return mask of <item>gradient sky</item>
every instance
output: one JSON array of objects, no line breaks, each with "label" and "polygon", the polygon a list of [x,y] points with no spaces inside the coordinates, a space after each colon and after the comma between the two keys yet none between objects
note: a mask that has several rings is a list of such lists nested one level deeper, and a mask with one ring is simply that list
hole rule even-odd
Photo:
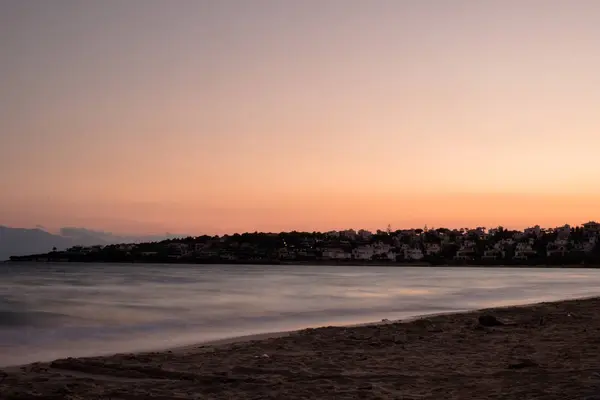
[{"label": "gradient sky", "polygon": [[129,233],[165,232],[213,233],[262,230],[368,228],[437,226],[510,226],[577,224],[600,217],[600,2],[593,0],[236,0],[116,0],[40,1],[0,0],[0,224],[23,227],[71,225]]}]

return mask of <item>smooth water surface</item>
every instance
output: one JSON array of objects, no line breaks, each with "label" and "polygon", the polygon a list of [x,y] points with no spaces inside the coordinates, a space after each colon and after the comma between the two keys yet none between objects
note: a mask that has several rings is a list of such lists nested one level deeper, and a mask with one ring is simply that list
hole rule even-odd
[{"label": "smooth water surface", "polygon": [[118,352],[150,350],[186,345],[211,340],[252,334],[337,324],[352,324],[420,315],[597,295],[600,284],[600,269],[532,269],[510,268],[274,266],[95,264],[0,264],[0,366],[50,360],[62,357],[107,354]]}]

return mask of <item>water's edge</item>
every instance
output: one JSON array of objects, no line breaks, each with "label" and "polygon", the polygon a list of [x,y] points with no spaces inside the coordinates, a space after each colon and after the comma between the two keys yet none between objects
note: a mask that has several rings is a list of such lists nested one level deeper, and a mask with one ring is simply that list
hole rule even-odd
[{"label": "water's edge", "polygon": [[0,268],[0,366],[20,365],[69,357],[85,357],[125,353],[151,352],[254,337],[292,332],[310,327],[363,325],[383,320],[402,320],[429,315],[597,296],[600,285],[600,271],[588,269],[414,267],[396,268],[383,267],[263,266],[238,266],[226,265],[204,266],[156,265],[22,264],[17,267]]},{"label": "water's edge", "polygon": [[[517,304],[505,306],[447,312],[422,314],[407,317],[400,320],[385,320],[368,322],[355,324],[339,325],[309,326],[299,329],[288,331],[277,331],[260,333],[249,335],[226,337],[219,339],[203,341],[189,345],[142,351],[136,351],[132,354],[144,355],[145,354],[170,352],[177,353],[183,353],[204,348],[211,348],[236,344],[241,344],[246,342],[259,341],[288,336],[308,329],[331,328],[348,328],[366,326],[374,326],[399,323],[408,323],[423,319],[445,315],[466,315],[492,311],[500,309],[516,309],[551,303],[558,303],[566,301],[588,300],[600,297],[600,296],[586,296],[588,297],[570,298],[548,302],[540,302],[521,304]],[[35,364],[44,363],[50,363],[56,360],[47,360],[43,361],[2,367],[4,370],[9,371]],[[66,358],[81,358],[110,357],[121,354],[128,354],[132,352],[118,352],[82,357],[63,357]]]}]

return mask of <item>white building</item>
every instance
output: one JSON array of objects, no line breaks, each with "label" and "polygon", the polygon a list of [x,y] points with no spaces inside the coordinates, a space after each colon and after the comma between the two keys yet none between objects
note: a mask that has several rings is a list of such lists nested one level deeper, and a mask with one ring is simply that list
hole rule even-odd
[{"label": "white building", "polygon": [[230,252],[223,252],[219,254],[219,258],[223,260],[232,261],[238,260],[237,259],[237,257],[234,253]]},{"label": "white building", "polygon": [[194,243],[194,250],[195,252],[199,252],[201,251],[206,247],[205,244],[201,243]]},{"label": "white building", "polygon": [[515,251],[514,259],[519,259],[526,260],[531,256],[536,255],[536,253],[533,249],[531,244],[528,242],[521,242],[517,244]]},{"label": "white building", "polygon": [[377,242],[372,246],[373,248],[374,255],[379,256],[386,254],[391,251],[391,246],[380,242]]},{"label": "white building", "polygon": [[418,248],[406,248],[404,251],[404,259],[407,260],[415,260],[415,261],[423,259],[424,257],[422,250]]},{"label": "white building", "polygon": [[425,246],[425,252],[427,256],[435,255],[440,253],[442,249],[439,243],[427,243]]},{"label": "white building", "polygon": [[374,250],[372,246],[368,245],[364,246],[360,246],[352,250],[352,258],[358,260],[371,260],[374,255]]},{"label": "white building", "polygon": [[219,252],[215,250],[204,250],[197,254],[198,257],[205,258],[212,258],[217,257],[219,256]]},{"label": "white building", "polygon": [[525,238],[526,236],[524,232],[514,232],[512,236],[512,237],[515,241],[519,241]]},{"label": "white building", "polygon": [[322,256],[323,258],[339,260],[351,259],[352,258],[352,254],[343,250],[344,249],[338,248],[328,248],[323,251]]},{"label": "white building", "polygon": [[508,239],[503,239],[496,243],[495,247],[498,248],[503,248],[510,247],[515,244],[515,240],[512,238],[506,238]]},{"label": "white building", "polygon": [[167,248],[169,256],[170,257],[181,257],[189,253],[189,248],[187,244],[181,243],[170,243]]},{"label": "white building", "polygon": [[492,248],[494,249],[489,249],[484,251],[484,255],[481,257],[484,259],[497,259],[504,258],[505,256],[505,251],[497,249],[498,248]]},{"label": "white building", "polygon": [[476,244],[474,241],[470,240],[465,240],[460,247],[455,256],[454,259],[459,260],[468,260],[473,258],[476,252]]},{"label": "white building", "polygon": [[600,233],[600,223],[594,221],[590,221],[590,222],[585,223],[582,225],[585,233],[590,233],[596,235]]},{"label": "white building", "polygon": [[542,232],[541,226],[537,225],[536,226],[528,228],[527,227],[524,231],[525,235],[538,237],[541,236]]},{"label": "white building", "polygon": [[293,249],[286,247],[284,247],[279,249],[278,254],[279,258],[285,260],[291,260],[296,258],[296,253]]},{"label": "white building", "polygon": [[583,244],[583,248],[584,252],[588,253],[594,250],[595,247],[598,241],[598,237],[596,236],[590,236]]},{"label": "white building", "polygon": [[559,237],[553,242],[556,247],[565,246],[566,246],[569,244],[569,240],[567,238],[563,237]]},{"label": "white building", "polygon": [[547,247],[546,252],[548,257],[553,256],[564,256],[568,251],[568,250],[566,246],[559,246],[553,243],[549,243]]}]

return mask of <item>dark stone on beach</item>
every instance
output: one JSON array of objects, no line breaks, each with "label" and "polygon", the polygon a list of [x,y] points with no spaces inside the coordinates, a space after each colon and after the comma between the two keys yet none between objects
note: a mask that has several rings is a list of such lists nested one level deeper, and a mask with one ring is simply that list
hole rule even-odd
[{"label": "dark stone on beach", "polygon": [[491,315],[481,315],[483,316],[479,316],[478,320],[480,325],[486,327],[502,326],[506,324],[500,321],[495,317]]},{"label": "dark stone on beach", "polygon": [[528,359],[523,360],[519,361],[521,362],[509,364],[508,368],[511,369],[520,369],[539,366],[537,363],[529,359]]}]

